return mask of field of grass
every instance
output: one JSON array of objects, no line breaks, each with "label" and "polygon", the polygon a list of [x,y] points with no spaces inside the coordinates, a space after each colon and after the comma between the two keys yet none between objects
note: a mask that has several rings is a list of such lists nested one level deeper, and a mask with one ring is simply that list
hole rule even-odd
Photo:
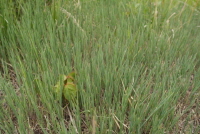
[{"label": "field of grass", "polygon": [[[170,134],[198,134],[200,130],[200,29],[200,0],[0,0],[0,7],[0,119],[0,133],[13,134],[87,134],[161,134],[165,133]],[[61,91],[57,100],[55,96],[54,87],[58,81],[62,82],[59,75],[65,74],[66,75],[73,71],[76,71],[75,84],[78,90],[74,101],[65,100]]]}]

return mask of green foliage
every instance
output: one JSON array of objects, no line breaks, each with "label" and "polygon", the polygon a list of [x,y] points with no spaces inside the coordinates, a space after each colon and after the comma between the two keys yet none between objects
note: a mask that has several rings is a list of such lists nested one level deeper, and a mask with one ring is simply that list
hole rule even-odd
[{"label": "green foliage", "polygon": [[[85,133],[82,128],[86,128],[88,133],[117,133],[121,134],[128,133],[148,133],[152,134],[163,133],[198,133],[200,129],[195,125],[198,115],[198,109],[200,90],[200,54],[199,52],[200,48],[199,19],[200,17],[198,0],[94,0],[0,0],[0,58],[1,62],[0,67],[1,72],[0,79],[0,133],[77,133]],[[61,75],[58,79],[58,74],[64,74],[74,69],[80,74],[75,76],[73,72],[67,75]],[[63,106],[58,103],[64,100],[71,104]]]},{"label": "green foliage", "polygon": [[75,72],[71,72],[71,73],[66,76],[67,75],[62,75],[61,78],[62,78],[60,82],[59,80],[53,89],[56,94],[57,98],[59,98],[59,96],[64,95],[65,99],[68,101],[74,101],[76,97],[77,93],[77,90],[75,80]]}]

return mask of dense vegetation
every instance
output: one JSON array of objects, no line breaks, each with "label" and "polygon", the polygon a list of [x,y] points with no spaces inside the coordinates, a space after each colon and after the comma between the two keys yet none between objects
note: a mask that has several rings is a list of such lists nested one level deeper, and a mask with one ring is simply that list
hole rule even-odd
[{"label": "dense vegetation", "polygon": [[[0,0],[0,73],[0,133],[18,133],[23,134],[30,133],[71,133],[114,134],[125,133],[136,134],[189,133],[198,133],[200,124],[200,52],[200,0],[194,0],[80,0]],[[75,84],[78,91],[74,102],[70,102],[63,97],[62,92],[60,94],[60,99],[56,100],[53,89],[57,82],[60,81],[60,75],[66,75],[73,71],[76,73]]]}]

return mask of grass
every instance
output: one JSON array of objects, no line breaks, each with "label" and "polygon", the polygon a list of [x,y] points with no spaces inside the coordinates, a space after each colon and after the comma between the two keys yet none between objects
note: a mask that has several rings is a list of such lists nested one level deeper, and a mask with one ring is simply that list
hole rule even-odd
[{"label": "grass", "polygon": [[[1,105],[0,110],[0,133],[69,133],[93,133],[91,134],[118,133],[156,134],[165,133],[192,133],[197,134],[200,130],[199,126],[200,96],[200,52],[200,36],[199,29],[200,5],[198,0],[179,1],[157,0],[152,1],[140,0],[79,0],[75,1],[63,0],[43,0],[39,1],[23,0],[19,1],[11,0],[1,0],[0,9],[0,57],[1,62],[0,67],[1,71],[0,80],[0,101]],[[56,101],[52,89],[59,79],[60,74],[69,74],[73,69],[77,73],[76,80],[78,91],[76,103],[68,103],[60,101]]]}]

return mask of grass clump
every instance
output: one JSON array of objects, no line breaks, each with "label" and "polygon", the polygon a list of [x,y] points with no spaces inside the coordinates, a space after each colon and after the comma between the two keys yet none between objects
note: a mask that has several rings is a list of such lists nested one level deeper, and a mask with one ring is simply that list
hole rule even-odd
[{"label": "grass clump", "polygon": [[[157,0],[151,1],[140,0],[136,1],[131,0],[86,0],[70,1],[66,0],[48,1],[43,0],[39,1],[35,1],[23,0],[19,1],[9,0],[2,0],[0,6],[0,54],[1,60],[0,69],[1,73],[0,78],[0,123],[0,133],[73,133],[136,133],[140,134],[171,133],[199,133],[199,102],[200,84],[199,79],[200,71],[199,67],[200,63],[199,46],[200,39],[198,19],[200,17],[199,4],[198,0],[178,1]],[[73,104],[60,99],[58,102],[52,89],[59,80],[60,74],[69,74],[73,69],[77,73],[75,78],[77,90]],[[61,97],[63,92],[59,92]]]}]

